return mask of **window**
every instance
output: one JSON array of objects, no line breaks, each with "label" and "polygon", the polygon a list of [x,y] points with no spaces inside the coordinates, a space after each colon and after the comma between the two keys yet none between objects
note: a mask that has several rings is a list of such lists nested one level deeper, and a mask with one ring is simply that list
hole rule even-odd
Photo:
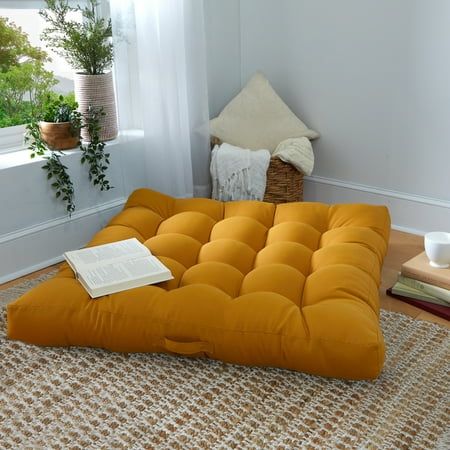
[{"label": "window", "polygon": [[45,1],[8,1],[0,0],[0,152],[11,151],[23,145],[23,133],[30,116],[38,110],[44,98],[52,92],[65,95],[73,92],[73,72],[71,67],[58,55],[46,47],[45,42],[40,40],[41,33],[45,27],[45,20],[39,16],[39,9],[45,6]]}]

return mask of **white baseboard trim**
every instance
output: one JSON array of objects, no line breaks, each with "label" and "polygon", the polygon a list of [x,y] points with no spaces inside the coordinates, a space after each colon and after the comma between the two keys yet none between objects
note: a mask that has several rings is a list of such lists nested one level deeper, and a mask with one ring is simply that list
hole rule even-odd
[{"label": "white baseboard trim", "polygon": [[40,270],[61,262],[65,259],[62,255],[58,257],[52,258],[48,260],[29,266],[15,272],[2,277],[0,277],[0,284],[10,281],[29,274]]},{"label": "white baseboard trim", "polygon": [[382,188],[318,176],[305,177],[304,197],[306,201],[318,201],[331,204],[355,202],[387,205],[390,211],[393,229],[421,235],[429,231],[440,230],[450,230],[450,201],[390,190]]},{"label": "white baseboard trim", "polygon": [[66,216],[53,219],[9,233],[3,234],[0,238],[0,244],[21,238],[28,235],[33,234],[49,229],[53,228],[72,221],[76,221],[117,207],[123,206],[126,200],[124,197],[112,201],[104,203],[100,205],[87,208],[73,213],[71,217]]},{"label": "white baseboard trim", "polygon": [[427,231],[409,227],[401,226],[394,224],[392,224],[391,227],[394,230],[403,232],[407,233],[412,234],[423,236],[427,233]]},{"label": "white baseboard trim", "polygon": [[61,261],[63,252],[73,249],[80,248],[100,229],[105,226],[110,219],[122,209],[125,199],[121,197],[112,201],[96,206],[83,209],[73,214],[71,218],[65,217],[56,218],[42,223],[0,236],[0,279],[0,284],[30,273]]},{"label": "white baseboard trim", "polygon": [[329,178],[312,175],[313,176],[305,176],[305,180],[316,183],[325,184],[338,187],[365,192],[381,196],[394,198],[409,201],[446,208],[450,208],[450,201],[412,194],[366,185]]}]

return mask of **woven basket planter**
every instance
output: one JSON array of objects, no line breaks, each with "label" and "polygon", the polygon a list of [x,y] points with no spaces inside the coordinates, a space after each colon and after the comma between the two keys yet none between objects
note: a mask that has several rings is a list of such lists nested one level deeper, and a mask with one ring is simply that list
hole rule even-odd
[{"label": "woven basket planter", "polygon": [[[101,125],[100,139],[104,141],[115,139],[118,134],[118,126],[112,72],[96,75],[91,75],[79,73],[75,73],[74,80],[75,97],[79,107],[79,111],[85,115],[90,105],[96,108],[102,108],[105,115],[100,118],[100,127]],[[89,135],[83,127],[81,135],[84,140],[89,140]]]},{"label": "woven basket planter", "polygon": [[[266,192],[265,190],[264,201],[278,204],[279,203],[295,202],[303,200],[303,174],[301,173],[290,164],[284,162],[274,156],[270,161],[269,167],[267,171]],[[215,137],[211,137],[211,148],[222,143],[221,140]]]}]

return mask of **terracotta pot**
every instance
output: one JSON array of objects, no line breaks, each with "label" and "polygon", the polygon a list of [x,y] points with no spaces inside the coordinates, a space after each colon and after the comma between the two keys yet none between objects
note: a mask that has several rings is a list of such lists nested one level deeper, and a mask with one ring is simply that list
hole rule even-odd
[{"label": "terracotta pot", "polygon": [[80,136],[79,132],[74,135],[72,127],[70,122],[61,122],[59,123],[39,121],[39,126],[41,137],[51,150],[63,150],[77,147],[80,140]]},{"label": "terracotta pot", "polygon": [[[100,139],[103,141],[111,140],[116,138],[118,134],[118,125],[116,108],[113,81],[112,72],[96,75],[91,75],[80,73],[76,73],[74,77],[74,88],[76,100],[79,106],[79,111],[85,115],[90,105],[96,108],[102,108],[105,115],[100,118],[100,128],[101,126]],[[89,141],[90,137],[86,129],[82,128],[81,134],[83,139]]]}]

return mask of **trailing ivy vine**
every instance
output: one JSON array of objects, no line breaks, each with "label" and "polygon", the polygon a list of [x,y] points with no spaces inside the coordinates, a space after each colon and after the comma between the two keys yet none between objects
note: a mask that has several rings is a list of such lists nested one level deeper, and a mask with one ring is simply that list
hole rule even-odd
[{"label": "trailing ivy vine", "polygon": [[62,163],[61,158],[64,154],[62,151],[54,150],[49,150],[41,137],[38,122],[34,121],[27,125],[27,133],[24,140],[29,143],[30,157],[33,158],[40,156],[47,161],[41,168],[47,171],[47,180],[52,181],[51,185],[55,192],[55,197],[65,202],[66,210],[70,216],[75,209],[74,198],[74,190],[72,181],[68,172],[68,168]]},{"label": "trailing ivy vine", "polygon": [[100,140],[100,131],[101,129],[99,123],[100,117],[104,115],[104,111],[89,106],[87,112],[84,117],[84,126],[87,130],[90,137],[90,142],[79,145],[82,152],[81,164],[87,164],[89,167],[89,179],[94,186],[98,186],[101,191],[110,190],[112,187],[106,177],[105,171],[106,171],[110,162],[110,153],[104,153],[105,143]]},{"label": "trailing ivy vine", "polygon": [[27,131],[25,135],[25,142],[29,144],[30,156],[31,158],[35,158],[37,155],[45,157],[46,153],[48,150],[47,146],[41,138],[41,136],[38,121],[33,120],[25,126]]},{"label": "trailing ivy vine", "polygon": [[[100,132],[101,128],[99,123],[100,117],[104,114],[102,110],[90,106],[86,115],[82,116],[76,109],[71,111],[64,107],[57,109],[53,118],[46,117],[47,121],[59,122],[70,121],[74,132],[79,133],[80,128],[86,128],[90,137],[90,141],[86,143],[79,142],[79,147],[82,153],[81,164],[87,164],[89,168],[89,180],[103,192],[113,188],[106,176],[106,171],[110,163],[110,154],[104,152],[105,144],[100,138]],[[55,197],[65,203],[66,210],[69,216],[75,211],[75,204],[74,199],[75,195],[73,183],[67,168],[60,159],[66,154],[60,150],[50,150],[41,135],[38,120],[32,120],[26,127],[25,141],[29,144],[30,158],[40,156],[47,161],[41,168],[47,171],[47,178],[55,192]]]},{"label": "trailing ivy vine", "polygon": [[47,179],[54,181],[50,184],[55,191],[55,197],[60,199],[66,203],[66,210],[70,216],[75,211],[74,196],[74,189],[73,184],[67,170],[68,168],[61,161],[62,152],[53,151],[50,156],[46,156],[47,163],[41,168],[47,171]]}]

